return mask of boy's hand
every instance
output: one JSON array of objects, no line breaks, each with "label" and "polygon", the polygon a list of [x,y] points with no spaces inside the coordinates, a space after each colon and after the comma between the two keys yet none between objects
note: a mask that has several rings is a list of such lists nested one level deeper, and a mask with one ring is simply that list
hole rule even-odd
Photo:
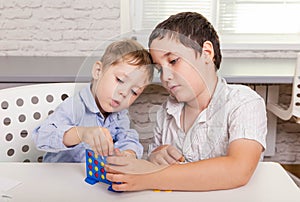
[{"label": "boy's hand", "polygon": [[108,129],[101,127],[85,127],[79,134],[81,141],[85,142],[85,143],[89,144],[92,150],[99,155],[104,156],[113,155],[114,150],[114,146],[112,137]]},{"label": "boy's hand", "polygon": [[127,157],[136,158],[136,153],[132,150],[127,150],[121,151],[117,148],[114,149],[115,153],[116,156],[120,156]]},{"label": "boy's hand", "polygon": [[107,164],[105,166],[106,171],[110,173],[114,173],[135,174],[147,174],[156,172],[161,170],[169,166],[170,165],[157,165],[153,163],[146,160],[142,159],[129,158],[124,156],[110,156],[105,160],[107,160]]},{"label": "boy's hand", "polygon": [[169,165],[184,161],[184,158],[182,154],[178,149],[171,145],[161,145],[152,152],[149,157],[149,161],[150,161],[158,165]]}]

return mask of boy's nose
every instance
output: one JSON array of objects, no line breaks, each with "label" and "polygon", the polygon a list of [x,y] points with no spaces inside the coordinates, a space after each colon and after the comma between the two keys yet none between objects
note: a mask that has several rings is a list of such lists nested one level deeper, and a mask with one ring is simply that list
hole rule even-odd
[{"label": "boy's nose", "polygon": [[130,89],[129,87],[123,86],[124,87],[120,87],[118,91],[121,96],[125,98],[129,93]]},{"label": "boy's nose", "polygon": [[161,77],[163,81],[167,81],[173,79],[173,72],[171,68],[167,67],[162,67],[162,70]]}]

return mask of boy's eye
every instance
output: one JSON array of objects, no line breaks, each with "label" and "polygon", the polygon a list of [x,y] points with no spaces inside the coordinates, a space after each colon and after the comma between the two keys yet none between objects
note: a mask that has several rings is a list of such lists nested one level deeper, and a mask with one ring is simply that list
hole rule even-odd
[{"label": "boy's eye", "polygon": [[175,58],[177,59],[172,60],[169,62],[170,64],[175,65],[179,59],[180,58]]},{"label": "boy's eye", "polygon": [[138,94],[135,90],[131,89],[131,93],[135,96],[139,95]]},{"label": "boy's eye", "polygon": [[116,81],[120,83],[124,83],[125,82],[118,77],[116,77]]}]

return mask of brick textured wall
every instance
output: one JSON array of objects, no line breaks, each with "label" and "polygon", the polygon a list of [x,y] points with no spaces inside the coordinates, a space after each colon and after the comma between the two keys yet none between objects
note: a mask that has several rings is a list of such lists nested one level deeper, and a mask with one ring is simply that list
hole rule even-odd
[{"label": "brick textured wall", "polygon": [[0,55],[16,55],[59,56],[67,55],[72,56],[90,55],[93,50],[103,42],[116,36],[120,35],[120,0],[27,0],[0,0]]}]

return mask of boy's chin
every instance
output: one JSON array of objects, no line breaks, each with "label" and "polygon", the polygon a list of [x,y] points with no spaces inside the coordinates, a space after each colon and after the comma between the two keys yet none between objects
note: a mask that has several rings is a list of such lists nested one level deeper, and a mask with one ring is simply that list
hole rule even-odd
[{"label": "boy's chin", "polygon": [[103,110],[106,111],[107,113],[118,112],[124,110],[125,108],[120,106],[118,107],[114,107],[110,106],[105,109]]}]

